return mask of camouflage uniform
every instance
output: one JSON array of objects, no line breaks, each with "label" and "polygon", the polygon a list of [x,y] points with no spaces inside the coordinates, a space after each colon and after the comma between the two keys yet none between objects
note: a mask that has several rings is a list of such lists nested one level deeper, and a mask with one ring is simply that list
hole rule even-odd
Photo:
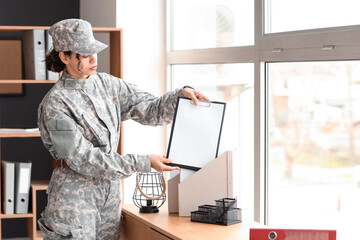
[{"label": "camouflage uniform", "polygon": [[154,126],[171,122],[175,111],[177,97],[183,94],[181,90],[168,93],[159,98],[140,90],[136,86],[126,83],[120,79],[104,73],[97,73],[86,79],[77,79],[64,72],[61,78],[54,86],[45,97],[39,107],[38,120],[42,141],[55,159],[62,159],[66,161],[68,168],[55,168],[48,189],[48,204],[39,222],[44,233],[45,239],[99,239],[119,239],[120,227],[121,197],[121,180],[135,172],[150,172],[150,164],[149,155],[139,155],[131,154],[120,156],[117,152],[120,130],[120,122],[128,119],[132,119],[142,124]]},{"label": "camouflage uniform", "polygon": [[[128,119],[132,119],[142,124],[154,126],[171,122],[175,111],[177,97],[183,95],[181,89],[167,93],[160,97],[156,97],[120,79],[105,73],[97,73],[86,79],[74,78],[65,71],[60,79],[47,94],[39,106],[38,115],[38,124],[41,134],[41,138],[45,146],[54,158],[66,161],[68,167],[54,169],[47,192],[48,196],[48,204],[38,222],[45,239],[119,239],[120,231],[121,203],[122,196],[121,187],[121,180],[135,172],[149,172],[151,168],[149,155],[142,155],[130,154],[121,156],[117,153],[120,131],[120,122]],[[52,31],[55,49],[59,51],[67,51],[67,41],[63,41],[64,34],[57,36]],[[67,26],[66,30],[75,28],[83,23],[79,20],[71,19],[56,25],[50,29]],[[95,44],[90,49],[82,48],[81,54],[92,54],[102,48],[101,44]],[[75,52],[81,49],[81,43],[79,48],[68,49]]]}]

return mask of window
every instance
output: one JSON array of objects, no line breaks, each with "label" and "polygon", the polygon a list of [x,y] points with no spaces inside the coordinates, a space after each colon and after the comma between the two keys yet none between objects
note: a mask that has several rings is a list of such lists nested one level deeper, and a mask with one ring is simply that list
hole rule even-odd
[{"label": "window", "polygon": [[253,142],[253,106],[254,102],[253,89],[253,64],[245,63],[237,64],[206,64],[184,65],[176,65],[172,66],[173,82],[175,88],[186,85],[190,85],[206,94],[211,100],[222,101],[226,101],[226,109],[219,150],[219,155],[226,151],[233,151],[234,155],[233,159],[234,177],[234,194],[243,208],[243,216],[252,219],[253,217],[253,184],[247,179],[253,179],[253,163],[248,159],[253,159],[253,145],[250,143]]},{"label": "window", "polygon": [[310,0],[295,1],[281,0],[266,0],[266,12],[268,13],[266,17],[266,33],[272,33],[290,31],[321,28],[344,26],[360,24],[360,22],[358,10],[360,6],[360,2],[357,0],[318,0],[314,1]]},{"label": "window", "polygon": [[253,1],[219,0],[196,0],[198,1],[186,0],[178,1],[172,0],[172,12],[171,16],[173,25],[171,29],[173,34],[172,43],[173,41],[173,50],[198,49],[218,47],[224,47],[246,45],[253,45],[254,41],[253,37],[254,33],[253,23]]},{"label": "window", "polygon": [[268,63],[269,103],[269,113],[268,117],[269,129],[269,163],[268,170],[269,174],[268,218],[268,224],[289,227],[294,226],[311,228],[315,226],[321,228],[338,229],[337,235],[339,239],[350,239],[357,234],[357,224],[353,220],[354,212],[360,212],[360,147],[360,61],[342,61],[340,62],[309,62],[287,63]]},{"label": "window", "polygon": [[[169,89],[185,85],[192,85],[213,98],[229,101],[227,112],[232,117],[228,122],[234,131],[230,133],[240,153],[238,159],[238,191],[242,197],[240,207],[254,212],[251,219],[272,226],[319,228],[332,228],[338,231],[337,239],[346,240],[355,235],[352,229],[356,229],[351,216],[360,215],[360,208],[357,204],[360,199],[360,155],[360,126],[359,122],[360,84],[360,30],[357,9],[360,4],[357,0],[303,1],[269,0],[235,1],[242,6],[237,8],[232,1],[191,1],[169,0],[168,23],[169,32],[167,59]],[[229,36],[234,40],[218,41],[223,38],[217,34],[217,27],[226,21],[231,22],[234,30]],[[232,99],[224,90],[236,93],[236,87],[246,89]],[[221,11],[223,22],[216,17],[217,7],[222,4],[227,10]],[[247,192],[246,184],[250,185],[252,190]],[[252,13],[241,14],[244,10]]]},{"label": "window", "polygon": [[[234,154],[233,158],[234,178],[234,193],[243,209],[243,216],[254,219],[253,182],[248,179],[254,179],[253,171],[254,113],[254,65],[252,59],[246,56],[252,55],[251,47],[254,43],[254,1],[216,0],[184,1],[168,0],[169,48],[167,61],[169,72],[169,89],[189,85],[205,93],[212,101],[227,101],[226,109],[219,154],[225,151],[232,150]],[[233,46],[243,46],[244,50],[232,51]]]}]

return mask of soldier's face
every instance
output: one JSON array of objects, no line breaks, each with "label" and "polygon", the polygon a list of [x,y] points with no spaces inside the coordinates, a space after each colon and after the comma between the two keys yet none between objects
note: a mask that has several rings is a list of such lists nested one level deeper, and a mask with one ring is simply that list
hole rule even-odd
[{"label": "soldier's face", "polygon": [[78,78],[82,78],[85,79],[92,75],[96,73],[97,65],[97,54],[89,55],[78,55],[74,53],[73,52],[70,56],[66,56],[68,57],[66,65],[66,71],[71,75]]}]

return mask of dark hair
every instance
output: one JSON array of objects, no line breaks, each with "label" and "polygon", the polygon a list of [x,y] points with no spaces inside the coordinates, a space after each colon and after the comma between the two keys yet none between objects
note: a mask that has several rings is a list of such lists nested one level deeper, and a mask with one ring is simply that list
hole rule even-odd
[{"label": "dark hair", "polygon": [[[59,56],[59,52],[52,50],[52,51],[46,54],[45,63],[46,61],[46,69],[50,71],[57,72],[61,72],[65,69],[66,65],[62,62]],[[82,73],[81,68],[82,68],[80,60],[80,55],[78,54],[76,54],[76,58],[79,60],[77,69]],[[69,56],[73,53],[70,51],[65,51],[64,54],[68,56]]]},{"label": "dark hair", "polygon": [[[61,60],[59,56],[59,52],[52,50],[52,51],[46,54],[45,63],[46,61],[46,69],[50,71],[56,72],[60,72],[64,70],[65,69],[65,65]],[[65,55],[71,55],[71,51],[66,51],[68,52],[64,52]]]}]

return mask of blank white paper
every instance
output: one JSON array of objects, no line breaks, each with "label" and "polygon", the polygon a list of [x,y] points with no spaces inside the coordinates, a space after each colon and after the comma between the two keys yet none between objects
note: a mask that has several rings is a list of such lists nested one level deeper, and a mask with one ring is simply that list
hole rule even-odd
[{"label": "blank white paper", "polygon": [[173,123],[169,145],[168,152],[168,158],[172,160],[174,163],[201,168],[216,158],[220,140],[222,126],[226,104],[223,102],[200,102],[199,107],[193,104],[192,100],[185,98],[179,98],[176,115]]}]

